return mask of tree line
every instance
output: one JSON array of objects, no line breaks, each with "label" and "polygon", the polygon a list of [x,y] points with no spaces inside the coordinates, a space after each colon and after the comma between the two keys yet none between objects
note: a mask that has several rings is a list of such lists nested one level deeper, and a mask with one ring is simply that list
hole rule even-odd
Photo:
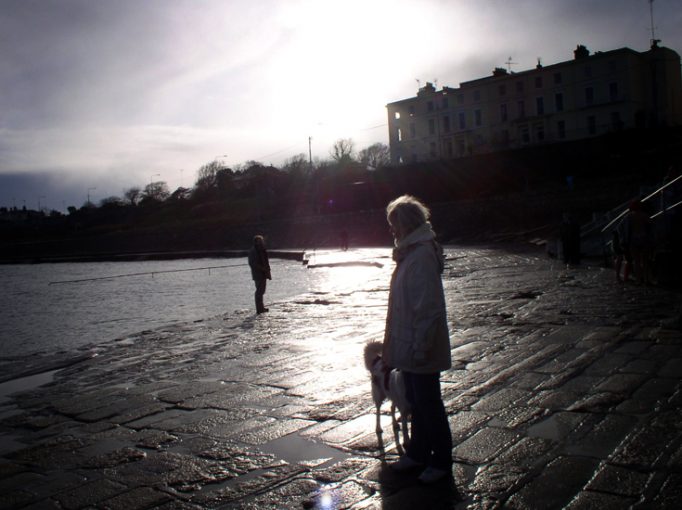
[{"label": "tree line", "polygon": [[255,218],[259,219],[285,214],[315,214],[345,210],[355,207],[357,200],[350,201],[352,192],[343,189],[355,183],[365,183],[372,174],[390,166],[389,147],[379,142],[357,151],[353,139],[338,139],[332,146],[328,158],[311,160],[303,153],[290,157],[279,167],[252,160],[230,168],[217,159],[200,166],[196,174],[196,179],[192,187],[179,187],[171,192],[166,181],[153,181],[143,187],[135,186],[123,190],[122,195],[103,198],[97,204],[87,201],[81,207],[69,206],[66,214],[56,211],[37,211],[0,208],[0,215],[29,222],[49,219],[53,227],[61,225],[79,229],[110,224],[149,224],[172,219],[177,221],[232,216],[237,222]]}]

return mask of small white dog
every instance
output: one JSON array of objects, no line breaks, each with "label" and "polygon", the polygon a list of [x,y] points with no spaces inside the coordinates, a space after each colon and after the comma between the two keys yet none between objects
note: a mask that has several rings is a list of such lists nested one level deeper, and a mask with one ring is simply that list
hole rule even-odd
[{"label": "small white dog", "polygon": [[402,454],[402,448],[399,438],[400,427],[396,419],[395,412],[396,406],[399,410],[405,447],[409,444],[408,418],[411,413],[411,409],[406,394],[403,373],[396,369],[391,370],[382,360],[383,343],[378,341],[366,343],[364,350],[364,360],[366,368],[371,373],[372,397],[376,407],[376,433],[383,448],[382,437],[381,439],[382,429],[380,423],[380,410],[383,400],[389,400],[391,404],[391,411],[392,424],[398,453]]}]

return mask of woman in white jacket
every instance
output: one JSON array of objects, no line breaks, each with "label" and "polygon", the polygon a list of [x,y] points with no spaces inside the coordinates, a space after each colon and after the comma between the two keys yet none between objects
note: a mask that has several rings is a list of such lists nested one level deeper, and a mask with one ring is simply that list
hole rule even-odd
[{"label": "woman in white jacket", "polygon": [[411,438],[405,454],[391,466],[396,472],[424,468],[418,479],[425,483],[433,483],[451,474],[452,460],[452,438],[440,390],[440,372],[451,367],[450,345],[445,302],[441,275],[443,268],[443,252],[428,221],[430,213],[427,207],[414,197],[405,194],[387,205],[387,219],[395,240],[394,258],[396,265],[391,281],[383,353],[387,365],[403,371],[407,396],[412,408]]}]

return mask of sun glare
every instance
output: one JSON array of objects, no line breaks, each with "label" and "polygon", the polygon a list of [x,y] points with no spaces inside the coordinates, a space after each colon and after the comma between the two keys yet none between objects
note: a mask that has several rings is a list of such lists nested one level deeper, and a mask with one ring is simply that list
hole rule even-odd
[{"label": "sun glare", "polygon": [[413,74],[404,62],[414,62],[413,47],[401,36],[409,26],[409,39],[417,41],[423,36],[420,23],[412,16],[413,4],[397,5],[389,1],[365,2],[353,0],[346,2],[304,2],[288,5],[278,14],[282,28],[282,43],[265,67],[270,71],[269,81],[277,84],[269,99],[273,119],[287,119],[289,129],[309,130],[314,127],[319,132],[307,134],[339,139],[346,133],[369,127],[371,123],[385,123],[385,105],[391,97],[387,96],[385,88],[394,87],[395,81]]},{"label": "sun glare", "polygon": [[318,272],[321,283],[320,288],[332,295],[341,295],[352,298],[351,306],[362,306],[375,303],[377,296],[377,291],[387,287],[392,266],[387,249],[357,249],[349,251],[330,250],[315,252],[309,256],[308,266],[310,270]]}]

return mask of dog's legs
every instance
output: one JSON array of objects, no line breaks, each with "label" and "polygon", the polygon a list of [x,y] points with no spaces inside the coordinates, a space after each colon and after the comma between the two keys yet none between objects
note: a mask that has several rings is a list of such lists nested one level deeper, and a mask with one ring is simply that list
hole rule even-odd
[{"label": "dog's legs", "polygon": [[385,454],[383,439],[382,435],[383,431],[380,424],[380,418],[381,412],[380,410],[381,404],[377,404],[376,409],[376,425],[375,430],[377,437],[378,445],[380,452],[380,456],[383,458]]},{"label": "dog's legs", "polygon": [[377,406],[376,404],[376,424],[375,431],[378,436],[381,436],[382,432],[383,432],[380,423],[381,407],[379,403]]},{"label": "dog's legs", "polygon": [[410,440],[408,429],[408,422],[407,415],[401,412],[401,421],[403,434],[404,444],[405,448],[407,448],[409,444]]},{"label": "dog's legs", "polygon": [[399,455],[403,455],[404,453],[400,440],[400,428],[395,416],[395,412],[396,406],[392,401],[391,404],[391,410],[392,426],[396,445]]}]

